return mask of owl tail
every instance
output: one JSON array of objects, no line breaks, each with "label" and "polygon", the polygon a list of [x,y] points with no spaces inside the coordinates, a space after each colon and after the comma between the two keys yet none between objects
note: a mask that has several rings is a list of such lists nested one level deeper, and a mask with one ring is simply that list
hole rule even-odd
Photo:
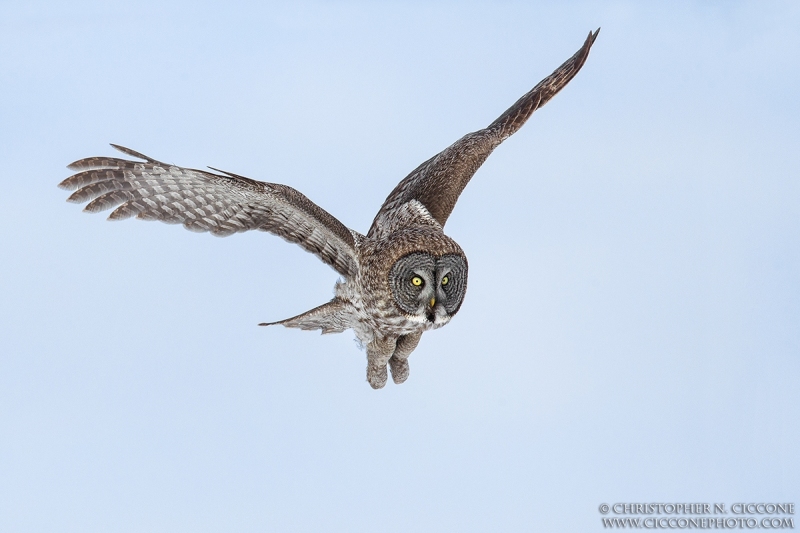
[{"label": "owl tail", "polygon": [[260,326],[283,325],[286,327],[297,328],[305,330],[311,330],[320,329],[322,334],[333,333],[340,333],[353,326],[356,320],[355,311],[350,303],[335,297],[333,300],[294,317],[283,320],[270,323],[261,323]]}]

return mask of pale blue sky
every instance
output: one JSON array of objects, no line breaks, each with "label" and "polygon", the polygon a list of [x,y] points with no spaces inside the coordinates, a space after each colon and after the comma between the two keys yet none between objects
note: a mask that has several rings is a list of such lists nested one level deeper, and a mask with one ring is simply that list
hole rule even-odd
[{"label": "pale blue sky", "polygon": [[[0,531],[601,531],[600,503],[800,501],[800,104],[800,7],[794,2],[309,3],[105,2],[7,2],[0,6],[0,152],[4,165],[0,211],[3,259],[0,263]],[[157,223],[104,221],[104,216],[82,214],[55,185],[70,174],[65,165],[84,156],[114,154],[107,142],[122,144],[162,160],[192,167],[210,165],[258,179],[291,184],[357,231],[366,231],[384,197],[408,171],[464,134],[484,126],[577,50],[591,29],[603,28],[583,71],[490,158],[464,192],[445,229],[469,254],[470,282],[465,304],[451,325],[426,335],[412,356],[409,382],[374,392],[364,380],[365,357],[350,332],[331,336],[255,325],[296,314],[330,299],[337,274],[307,253],[266,233],[251,233],[220,239]]]}]

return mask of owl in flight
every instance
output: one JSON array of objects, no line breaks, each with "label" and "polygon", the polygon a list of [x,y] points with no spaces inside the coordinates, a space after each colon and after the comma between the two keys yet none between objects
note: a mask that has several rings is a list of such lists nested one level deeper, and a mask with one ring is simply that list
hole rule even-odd
[{"label": "owl in flight", "polygon": [[79,172],[58,184],[61,188],[75,191],[67,201],[79,203],[89,201],[84,211],[95,212],[115,207],[108,219],[119,220],[135,216],[140,219],[183,224],[187,229],[222,236],[250,230],[268,231],[311,252],[341,275],[332,300],[295,317],[262,325],[277,325],[334,334],[352,328],[367,353],[367,380],[374,389],[382,388],[388,379],[387,363],[395,383],[403,383],[409,375],[408,359],[424,332],[445,326],[458,311],[466,293],[468,268],[466,256],[457,243],[443,233],[443,228],[463,189],[492,151],[525,123],[532,113],[560,91],[581,69],[600,30],[589,34],[579,51],[484,129],[468,134],[415,169],[395,187],[381,207],[365,236],[351,229],[296,190],[286,185],[262,182],[212,168],[216,173],[170,165],[118,145],[113,148],[142,161],[100,157],[85,158],[67,167]]}]

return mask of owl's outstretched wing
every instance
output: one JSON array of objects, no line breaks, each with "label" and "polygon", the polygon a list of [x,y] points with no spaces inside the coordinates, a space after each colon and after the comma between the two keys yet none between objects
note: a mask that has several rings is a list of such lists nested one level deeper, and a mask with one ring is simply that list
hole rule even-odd
[{"label": "owl's outstretched wing", "polygon": [[379,222],[383,215],[412,200],[420,201],[441,225],[445,224],[453,209],[459,196],[473,175],[497,146],[514,133],[525,123],[535,110],[541,107],[566,85],[581,69],[598,34],[599,30],[590,33],[582,47],[567,61],[525,95],[486,128],[466,135],[440,153],[423,163],[400,182],[387,198],[375,219],[368,235],[372,235],[379,230]]},{"label": "owl's outstretched wing", "polygon": [[111,145],[123,153],[144,160],[140,162],[114,158],[92,157],[74,162],[67,167],[80,172],[62,181],[58,187],[75,191],[67,201],[78,203],[89,201],[84,210],[92,213],[115,207],[108,220],[119,220],[135,216],[141,219],[183,224],[189,230],[201,232],[208,231],[219,237],[249,230],[261,230],[275,234],[315,255],[345,277],[353,277],[357,271],[355,244],[356,234],[297,190],[285,185],[261,182],[226,172],[219,174],[166,164],[124,147]]}]

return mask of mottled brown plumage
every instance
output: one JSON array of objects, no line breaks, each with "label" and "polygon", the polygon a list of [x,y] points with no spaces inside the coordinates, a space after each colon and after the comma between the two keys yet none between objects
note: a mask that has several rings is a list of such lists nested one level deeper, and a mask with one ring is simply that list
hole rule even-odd
[{"label": "mottled brown plumage", "polygon": [[188,229],[224,236],[243,231],[260,230],[275,234],[316,255],[342,275],[331,301],[295,317],[262,325],[278,324],[301,329],[318,329],[327,334],[352,329],[367,352],[367,379],[373,388],[382,388],[387,380],[387,364],[396,383],[402,383],[409,376],[408,358],[424,332],[447,324],[460,308],[467,286],[467,260],[459,245],[443,233],[443,228],[463,189],[494,148],[520,128],[534,112],[564,87],[580,71],[599,32],[590,33],[581,49],[486,128],[470,133],[418,167],[397,185],[378,212],[366,236],[352,230],[296,190],[285,185],[261,182],[223,171],[216,173],[166,164],[129,149],[112,144],[117,150],[144,161],[97,157],[79,160],[68,167],[79,172],[60,183],[59,187],[75,191],[67,200],[88,203],[84,211],[93,212],[115,207],[108,219],[136,218],[182,224]]},{"label": "mottled brown plumage", "polygon": [[[390,194],[376,217],[376,223],[383,213],[391,210],[412,199],[420,201],[440,224],[445,224],[461,193],[477,170],[496,147],[521,128],[535,110],[544,105],[572,79],[582,67],[598,34],[599,29],[588,36],[584,44],[573,56],[521,98],[486,128],[466,135],[435,156],[426,161],[400,182]],[[377,226],[373,223],[370,234]]]}]

